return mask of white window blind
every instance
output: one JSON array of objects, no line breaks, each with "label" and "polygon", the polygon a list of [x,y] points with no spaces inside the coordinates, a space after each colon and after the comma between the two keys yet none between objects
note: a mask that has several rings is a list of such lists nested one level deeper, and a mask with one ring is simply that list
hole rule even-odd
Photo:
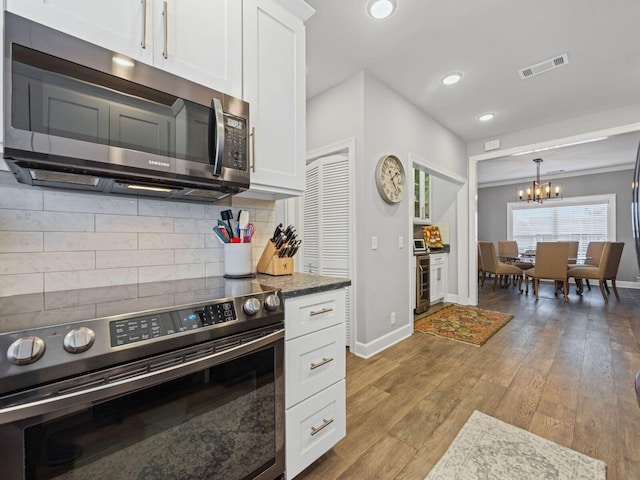
[{"label": "white window blind", "polygon": [[560,241],[579,241],[578,259],[584,258],[589,241],[598,241],[615,240],[615,194],[568,198],[558,202],[548,202],[541,205],[537,204],[508,203],[508,233],[509,239],[517,241],[520,253],[526,250],[535,250],[537,242]]}]

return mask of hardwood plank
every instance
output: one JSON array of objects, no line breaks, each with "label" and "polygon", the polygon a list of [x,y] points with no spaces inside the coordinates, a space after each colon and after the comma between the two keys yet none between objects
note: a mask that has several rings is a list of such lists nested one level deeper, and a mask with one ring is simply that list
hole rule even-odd
[{"label": "hardwood plank", "polygon": [[387,434],[371,447],[348,469],[337,478],[347,480],[368,480],[376,478],[395,478],[398,473],[404,468],[406,464],[415,454],[415,449],[394,437]]}]

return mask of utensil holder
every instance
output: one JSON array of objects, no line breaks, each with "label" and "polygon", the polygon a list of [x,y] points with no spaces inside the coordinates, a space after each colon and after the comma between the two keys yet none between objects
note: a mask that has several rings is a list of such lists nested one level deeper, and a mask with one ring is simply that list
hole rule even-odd
[{"label": "utensil holder", "polygon": [[252,268],[251,243],[228,243],[224,245],[224,267],[225,275],[230,276],[244,276],[252,274]]},{"label": "utensil holder", "polygon": [[257,272],[276,276],[283,275],[291,275],[294,270],[294,264],[293,257],[286,257],[282,258],[278,257],[278,252],[273,242],[269,241],[266,246],[257,265]]}]

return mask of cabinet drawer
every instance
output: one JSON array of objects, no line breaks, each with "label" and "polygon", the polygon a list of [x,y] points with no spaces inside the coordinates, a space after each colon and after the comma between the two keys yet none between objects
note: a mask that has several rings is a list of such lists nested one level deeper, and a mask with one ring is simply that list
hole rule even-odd
[{"label": "cabinet drawer", "polygon": [[344,322],[345,318],[345,296],[344,289],[339,289],[330,291],[288,299],[285,302],[285,339],[291,339]]},{"label": "cabinet drawer", "polygon": [[346,436],[346,418],[345,381],[343,380],[290,409],[286,413],[286,439],[287,444],[286,453],[287,478],[291,479],[305,468],[330,449],[341,439]]},{"label": "cabinet drawer", "polygon": [[344,325],[341,324],[288,341],[285,345],[286,399],[286,408],[290,407],[344,378],[345,374],[345,362],[346,356],[344,340]]},{"label": "cabinet drawer", "polygon": [[437,265],[444,264],[445,258],[445,254],[430,254],[430,264],[433,266],[435,264]]}]

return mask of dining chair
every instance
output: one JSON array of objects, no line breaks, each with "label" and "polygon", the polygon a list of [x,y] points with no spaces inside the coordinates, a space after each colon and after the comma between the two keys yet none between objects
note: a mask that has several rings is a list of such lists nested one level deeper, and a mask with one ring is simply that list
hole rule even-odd
[{"label": "dining chair", "polygon": [[515,276],[518,280],[518,287],[521,293],[523,288],[521,288],[523,273],[521,269],[513,265],[507,264],[499,261],[497,255],[494,243],[489,241],[479,241],[478,244],[480,248],[480,254],[482,258],[484,272],[494,274],[495,276],[493,287],[493,291],[495,291],[499,278],[506,276]]},{"label": "dining chair", "polygon": [[[539,282],[540,279],[553,280],[554,282],[562,282],[564,297],[566,303],[568,300],[568,290],[567,263],[569,255],[569,246],[567,242],[538,242],[536,248],[536,262],[534,267],[524,271],[525,279],[525,294],[528,294],[528,278],[531,276],[536,300],[538,300]],[[558,288],[554,288],[556,296]]]},{"label": "dining chair", "polygon": [[612,288],[614,292],[616,299],[620,300],[615,283],[622,253],[624,246],[624,242],[605,242],[602,253],[599,265],[597,268],[589,265],[585,266],[579,266],[572,268],[568,271],[568,275],[575,278],[578,286],[577,294],[583,294],[582,280],[592,279],[598,280],[601,292],[605,303],[608,303],[608,288],[606,285],[607,280],[611,280]]},{"label": "dining chair", "polygon": [[577,241],[568,241],[564,243],[567,243],[569,247],[568,258],[568,265],[574,265],[577,263],[577,259],[579,247],[579,242]]},{"label": "dining chair", "polygon": [[511,259],[507,261],[501,260],[505,263],[511,264],[516,266],[524,270],[528,269],[533,267],[533,263],[519,260],[520,255],[519,252],[517,241],[511,240],[513,241],[498,241],[498,256],[502,259]]},{"label": "dining chair", "polygon": [[[584,267],[589,266],[597,268],[600,263],[604,246],[608,242],[604,241],[592,241],[587,244],[586,256],[583,265],[570,265],[569,268]],[[586,284],[588,289],[591,290],[588,278],[583,278]]]}]

